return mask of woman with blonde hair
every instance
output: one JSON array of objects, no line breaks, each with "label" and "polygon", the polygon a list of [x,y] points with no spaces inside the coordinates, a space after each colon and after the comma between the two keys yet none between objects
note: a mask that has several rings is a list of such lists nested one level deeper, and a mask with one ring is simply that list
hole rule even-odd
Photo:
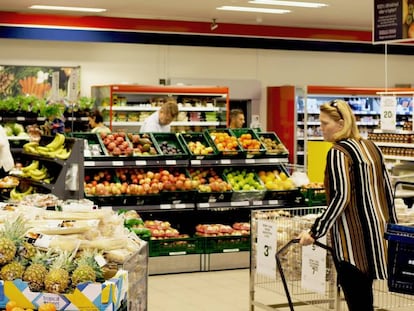
[{"label": "woman with blonde hair", "polygon": [[330,232],[334,253],[339,263],[337,270],[339,284],[344,292],[344,296],[350,311],[368,311],[373,310],[373,279],[387,279],[387,242],[384,238],[387,223],[396,223],[397,219],[393,203],[393,196],[391,183],[386,169],[381,151],[372,141],[362,138],[359,133],[354,114],[346,101],[340,100],[334,100],[323,104],[320,108],[320,121],[324,140],[334,144],[327,154],[324,183],[327,195],[327,208],[317,219],[308,232],[302,232],[299,237],[301,245],[308,245]]}]

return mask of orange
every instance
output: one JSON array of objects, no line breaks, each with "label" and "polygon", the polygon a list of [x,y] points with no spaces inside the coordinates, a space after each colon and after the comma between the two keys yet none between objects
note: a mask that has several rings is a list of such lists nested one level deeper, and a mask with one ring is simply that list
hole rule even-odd
[{"label": "orange", "polygon": [[12,311],[13,308],[17,307],[17,302],[11,300],[7,302],[6,305],[6,311]]}]

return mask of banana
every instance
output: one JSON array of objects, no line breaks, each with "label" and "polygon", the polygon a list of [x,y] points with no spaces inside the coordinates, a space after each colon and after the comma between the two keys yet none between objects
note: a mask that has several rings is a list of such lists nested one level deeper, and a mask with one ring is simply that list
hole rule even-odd
[{"label": "banana", "polygon": [[53,151],[57,150],[61,145],[62,147],[65,141],[65,137],[63,134],[57,133],[56,134],[53,140],[48,144],[45,146],[50,150],[48,151]]},{"label": "banana", "polygon": [[20,201],[22,198],[22,194],[19,192],[18,192],[16,188],[13,188],[10,192],[10,199],[17,201]]},{"label": "banana", "polygon": [[19,193],[23,196],[25,196],[31,194],[33,191],[33,187],[31,186],[29,186],[26,191],[25,191],[21,193]]},{"label": "banana", "polygon": [[36,142],[29,142],[23,145],[23,150],[27,152],[30,152],[30,150],[34,150],[32,149],[38,146],[38,143]]},{"label": "banana", "polygon": [[63,150],[55,154],[55,157],[60,159],[64,160],[68,159],[71,153],[71,151],[66,150],[68,149],[63,149]]},{"label": "banana", "polygon": [[33,160],[31,164],[27,166],[22,168],[23,173],[26,173],[32,170],[38,169],[39,165],[39,161],[37,160]]},{"label": "banana", "polygon": [[45,171],[41,169],[36,169],[28,172],[28,175],[34,180],[39,181],[45,179],[47,176],[47,171]]}]

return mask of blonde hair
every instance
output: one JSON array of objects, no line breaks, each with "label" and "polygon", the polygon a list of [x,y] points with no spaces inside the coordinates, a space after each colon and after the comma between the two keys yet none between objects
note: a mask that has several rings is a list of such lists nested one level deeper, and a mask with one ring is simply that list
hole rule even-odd
[{"label": "blonde hair", "polygon": [[176,118],[177,116],[179,111],[178,106],[175,100],[168,100],[162,105],[161,109],[162,109],[164,113],[169,114],[172,118]]},{"label": "blonde hair", "polygon": [[341,130],[334,134],[334,141],[351,138],[356,139],[361,139],[361,135],[357,126],[355,117],[348,103],[343,100],[333,100],[320,105],[320,112],[323,112],[329,116],[332,120],[336,121],[343,120],[343,127]]}]

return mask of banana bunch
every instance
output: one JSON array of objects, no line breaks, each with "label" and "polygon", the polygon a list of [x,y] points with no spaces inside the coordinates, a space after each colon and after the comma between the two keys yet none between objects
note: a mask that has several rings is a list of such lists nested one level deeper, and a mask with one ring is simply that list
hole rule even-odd
[{"label": "banana bunch", "polygon": [[54,138],[48,145],[42,146],[37,143],[39,142],[28,142],[23,146],[23,150],[28,153],[41,155],[42,156],[53,158],[58,158],[64,160],[68,159],[72,151],[66,149],[64,145],[65,141],[65,136],[57,132]]},{"label": "banana bunch", "polygon": [[33,160],[29,165],[24,167],[21,170],[22,172],[21,176],[24,177],[29,178],[36,181],[43,181],[47,182],[49,178],[48,179],[49,176],[47,168],[44,166],[40,167],[39,161],[37,160]]},{"label": "banana bunch", "polygon": [[33,193],[33,189],[34,190],[32,186],[29,186],[24,192],[20,192],[17,188],[18,187],[13,188],[10,192],[10,199],[14,201],[18,201],[22,200],[24,196],[28,195]]}]

